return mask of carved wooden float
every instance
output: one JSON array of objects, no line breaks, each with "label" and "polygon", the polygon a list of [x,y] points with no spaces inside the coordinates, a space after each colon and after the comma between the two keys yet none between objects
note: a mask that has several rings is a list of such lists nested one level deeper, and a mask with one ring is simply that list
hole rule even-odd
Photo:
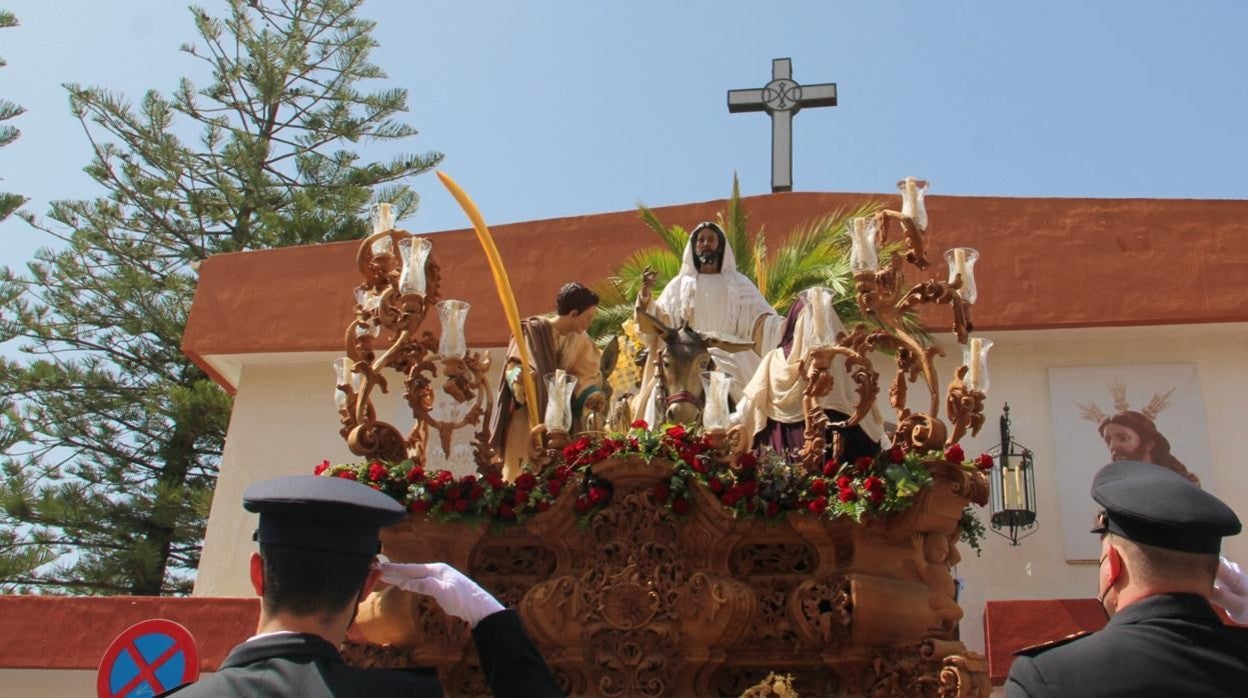
[{"label": "carved wooden float", "polygon": [[[796,513],[779,520],[738,519],[706,489],[693,485],[690,512],[678,515],[655,500],[654,486],[671,475],[671,463],[630,458],[600,461],[593,471],[613,484],[612,501],[586,524],[577,520],[574,487],[567,487],[551,509],[510,527],[413,519],[382,531],[383,551],[393,561],[445,561],[465,571],[507,604],[516,608],[567,693],[580,696],[736,696],[772,671],[791,674],[801,696],[989,696],[986,660],[954,638],[962,612],[955,601],[949,566],[957,563],[958,522],[967,503],[987,499],[984,475],[943,461],[931,465],[934,481],[905,512],[863,523]],[[367,642],[347,644],[347,660],[365,666],[437,666],[449,695],[488,695],[465,622],[445,616],[429,599],[391,587],[373,594],[361,607],[357,626]]]}]

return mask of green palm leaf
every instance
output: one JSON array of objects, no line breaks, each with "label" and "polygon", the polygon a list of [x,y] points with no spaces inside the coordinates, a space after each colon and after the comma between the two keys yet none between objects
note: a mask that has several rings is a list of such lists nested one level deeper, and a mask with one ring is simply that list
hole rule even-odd
[{"label": "green palm leaf", "polygon": [[[863,318],[854,298],[855,290],[849,267],[850,240],[847,225],[852,218],[873,215],[882,205],[874,201],[851,209],[836,209],[797,226],[772,249],[763,228],[750,233],[748,211],[741,201],[738,177],[734,173],[731,197],[717,218],[736,257],[739,271],[756,284],[769,303],[781,314],[787,313],[799,291],[815,286],[827,286],[837,296],[836,311],[847,325],[870,320]],[[653,210],[639,203],[638,210],[643,223],[655,233],[659,244],[633,253],[609,276],[592,287],[600,298],[599,309],[588,333],[598,341],[620,332],[621,325],[632,317],[634,299],[640,290],[643,271],[648,267],[658,272],[654,292],[656,297],[667,283],[678,274],[688,234],[683,226],[665,224]],[[906,317],[908,329],[927,339],[915,317]],[[880,250],[880,257],[886,260],[899,242]]]}]

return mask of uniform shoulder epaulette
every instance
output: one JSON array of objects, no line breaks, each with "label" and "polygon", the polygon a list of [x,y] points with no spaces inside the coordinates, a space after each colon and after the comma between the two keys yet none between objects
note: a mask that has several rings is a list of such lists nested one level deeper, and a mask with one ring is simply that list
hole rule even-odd
[{"label": "uniform shoulder epaulette", "polygon": [[1020,649],[1013,652],[1013,656],[1035,656],[1045,651],[1064,645],[1091,634],[1091,631],[1080,631],[1061,638],[1029,646]]}]

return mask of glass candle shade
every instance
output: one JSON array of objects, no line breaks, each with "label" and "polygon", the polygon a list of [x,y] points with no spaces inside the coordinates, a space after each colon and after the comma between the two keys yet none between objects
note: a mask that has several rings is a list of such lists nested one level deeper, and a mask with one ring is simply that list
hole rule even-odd
[{"label": "glass candle shade", "polygon": [[850,220],[851,247],[850,258],[851,273],[855,274],[878,271],[879,265],[876,243],[878,232],[878,226],[874,217],[858,217]]},{"label": "glass candle shade", "polygon": [[343,386],[348,386],[350,379],[348,375],[349,369],[349,359],[344,357],[336,359],[333,363],[336,377],[335,391],[334,395],[336,407],[340,412],[346,409],[348,404],[348,394],[343,390]]},{"label": "glass candle shade", "polygon": [[355,297],[357,305],[362,309],[366,323],[356,327],[356,336],[370,335],[376,338],[380,333],[380,323],[378,315],[381,297],[375,292],[361,288],[355,288]]},{"label": "glass candle shade", "polygon": [[461,358],[466,354],[465,324],[470,305],[464,301],[449,299],[438,302],[436,306],[438,310],[442,329],[439,346],[439,354],[446,358]]},{"label": "glass candle shade", "polygon": [[576,377],[559,368],[553,373],[546,376],[547,390],[547,401],[544,419],[545,425],[548,431],[559,431],[570,433],[572,426],[572,414],[571,405],[577,382]]},{"label": "glass candle shade", "polygon": [[898,188],[902,196],[902,205],[901,214],[912,219],[919,231],[926,231],[928,221],[924,201],[929,182],[911,177],[907,177],[898,183]]},{"label": "glass candle shade", "polygon": [[[378,203],[373,206],[371,214],[372,226],[372,235],[392,230],[394,226],[394,219],[391,204],[387,203]],[[388,256],[391,252],[391,237],[384,237],[373,241],[370,248],[374,257]]]},{"label": "glass candle shade", "polygon": [[729,403],[729,398],[731,383],[731,375],[721,371],[706,371],[701,373],[701,378],[704,391],[704,406],[702,416],[704,430],[709,433],[714,432],[726,432],[730,424]]},{"label": "glass candle shade", "polygon": [[974,266],[979,257],[978,250],[960,247],[947,250],[944,256],[949,268],[949,283],[953,282],[959,273],[962,277],[962,286],[956,293],[967,303],[974,304],[977,298],[977,292],[974,274]]},{"label": "glass candle shade", "polygon": [[402,264],[399,282],[399,291],[402,296],[415,295],[426,296],[427,286],[426,264],[432,248],[432,242],[426,238],[421,237],[401,239],[398,245]]},{"label": "glass candle shade", "polygon": [[963,382],[969,390],[976,390],[986,395],[990,384],[988,368],[988,353],[994,343],[990,340],[979,338],[971,338],[963,351],[964,365],[969,368]]},{"label": "glass candle shade", "polygon": [[805,343],[807,349],[834,346],[837,341],[836,333],[838,324],[835,319],[835,312],[833,308],[834,293],[829,289],[824,287],[815,287],[807,290],[804,294],[807,316],[805,326]]}]

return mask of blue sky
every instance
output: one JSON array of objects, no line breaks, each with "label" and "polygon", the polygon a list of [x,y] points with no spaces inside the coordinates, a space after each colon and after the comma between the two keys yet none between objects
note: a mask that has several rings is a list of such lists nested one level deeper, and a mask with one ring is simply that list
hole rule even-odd
[{"label": "blue sky", "polygon": [[[1087,197],[1244,198],[1248,189],[1248,138],[1245,134],[1248,3],[1226,2],[756,2],[703,0],[424,2],[371,0],[362,14],[378,21],[376,61],[390,76],[384,85],[409,89],[409,122],[422,132],[401,150],[444,152],[443,168],[471,193],[490,222],[499,223],[712,199],[726,196],[735,170],[747,195],[769,191],[770,125],[765,114],[727,114],[726,90],[759,87],[769,80],[772,58],[791,57],[798,83],[837,82],[840,106],[802,111],[795,119],[794,184],[798,191],[880,192],[910,173],[931,180],[931,194]],[[0,153],[2,188],[31,195],[30,210],[43,214],[50,199],[89,197],[99,192],[81,170],[88,160],[87,142],[68,110],[61,82],[99,85],[137,99],[148,87],[170,92],[181,75],[206,84],[199,63],[176,49],[196,37],[187,8],[172,0],[8,0],[22,26],[0,32],[0,95],[30,110],[15,122],[24,137]],[[462,214],[431,174],[411,182],[423,197],[422,210],[403,224],[413,231],[434,231],[467,226]],[[0,264],[19,265],[48,240],[14,218],[0,226]],[[222,14],[223,2],[202,0],[209,13]]]}]

